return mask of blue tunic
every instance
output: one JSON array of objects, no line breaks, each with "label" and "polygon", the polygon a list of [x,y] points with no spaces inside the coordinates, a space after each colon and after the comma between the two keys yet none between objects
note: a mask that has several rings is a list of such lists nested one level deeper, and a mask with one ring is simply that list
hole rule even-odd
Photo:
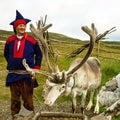
[{"label": "blue tunic", "polygon": [[[33,37],[29,36],[25,33],[24,32],[23,39],[22,37],[19,51],[17,51],[17,47],[18,39],[16,35],[11,36],[7,39],[4,50],[4,55],[6,59],[7,63],[7,69],[10,70],[25,70],[24,65],[23,67],[22,60],[25,59],[26,59],[27,64],[32,68],[35,68],[40,69],[41,65],[42,57],[42,53],[41,51],[38,43]],[[30,82],[30,80],[31,78],[29,74],[20,74],[10,73],[7,75],[6,82],[6,86],[8,86],[13,82],[23,79],[25,79],[28,85]],[[35,81],[35,85],[34,85],[35,87],[38,86],[36,79]]]}]

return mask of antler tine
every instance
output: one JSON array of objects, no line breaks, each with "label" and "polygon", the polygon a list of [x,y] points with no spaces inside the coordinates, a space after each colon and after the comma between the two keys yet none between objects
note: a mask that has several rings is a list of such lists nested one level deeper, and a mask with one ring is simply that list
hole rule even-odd
[{"label": "antler tine", "polygon": [[26,59],[22,59],[24,60],[22,61],[23,65],[28,72],[33,76],[35,76],[35,72],[30,68],[26,62]]},{"label": "antler tine", "polygon": [[97,35],[98,33],[98,32],[93,22],[91,25],[91,29],[92,28],[94,34]]},{"label": "antler tine", "polygon": [[56,73],[60,72],[58,65],[58,50],[56,48],[55,52],[56,50],[55,54],[55,58],[54,67]]},{"label": "antler tine", "polygon": [[49,24],[45,26],[42,28],[43,33],[49,28],[53,25],[51,24]]},{"label": "antler tine", "polygon": [[44,27],[47,19],[47,15],[45,15],[45,19],[44,20],[43,25]]},{"label": "antler tine", "polygon": [[97,34],[97,30],[92,22],[91,28],[93,29],[91,29],[86,26],[81,27],[82,30],[87,33],[90,37],[90,42],[88,51],[85,56],[79,64],[72,69],[73,70],[68,71],[67,75],[70,76],[68,75],[72,74],[82,66],[86,61],[90,55],[93,49],[94,43],[96,39]]},{"label": "antler tine", "polygon": [[94,42],[97,34],[97,29],[95,27],[94,23],[92,23],[91,26],[92,29],[91,29],[86,26],[81,27],[82,30],[87,33],[90,37],[90,38],[94,39]]},{"label": "antler tine", "polygon": [[115,28],[117,27],[112,27],[112,28],[97,36],[96,38],[96,42],[97,42],[102,39],[108,34],[112,33],[113,32],[117,30]]},{"label": "antler tine", "polygon": [[39,20],[37,24],[37,29],[39,30],[41,25],[41,21]]}]

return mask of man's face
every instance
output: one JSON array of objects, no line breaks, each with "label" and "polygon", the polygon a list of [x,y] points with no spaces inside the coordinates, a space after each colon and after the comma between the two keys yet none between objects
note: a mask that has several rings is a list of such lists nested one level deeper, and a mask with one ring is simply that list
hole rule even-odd
[{"label": "man's face", "polygon": [[26,25],[24,24],[20,24],[16,27],[16,31],[18,35],[23,35],[26,30]]}]

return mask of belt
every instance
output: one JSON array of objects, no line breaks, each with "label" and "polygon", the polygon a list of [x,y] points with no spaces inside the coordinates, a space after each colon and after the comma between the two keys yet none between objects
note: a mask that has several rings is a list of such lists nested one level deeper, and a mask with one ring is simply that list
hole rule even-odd
[{"label": "belt", "polygon": [[25,70],[8,70],[8,73],[12,73],[21,74],[31,74]]}]

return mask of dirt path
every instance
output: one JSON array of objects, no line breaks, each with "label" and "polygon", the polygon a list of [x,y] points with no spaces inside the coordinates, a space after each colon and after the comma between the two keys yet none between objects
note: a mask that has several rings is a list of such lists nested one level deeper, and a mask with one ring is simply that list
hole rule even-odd
[{"label": "dirt path", "polygon": [[[63,103],[57,103],[50,107],[44,105],[43,103],[39,104],[35,104],[35,112],[40,112],[38,111],[46,112],[50,112],[48,111],[53,112],[66,112],[71,113],[72,112],[71,103],[69,102],[65,102]],[[0,120],[11,120],[10,109],[10,101],[4,101],[4,102],[0,104]],[[85,114],[90,117],[94,116],[94,114],[90,111],[86,112],[88,111],[85,111]],[[77,107],[77,113],[80,113],[79,104]]]}]

